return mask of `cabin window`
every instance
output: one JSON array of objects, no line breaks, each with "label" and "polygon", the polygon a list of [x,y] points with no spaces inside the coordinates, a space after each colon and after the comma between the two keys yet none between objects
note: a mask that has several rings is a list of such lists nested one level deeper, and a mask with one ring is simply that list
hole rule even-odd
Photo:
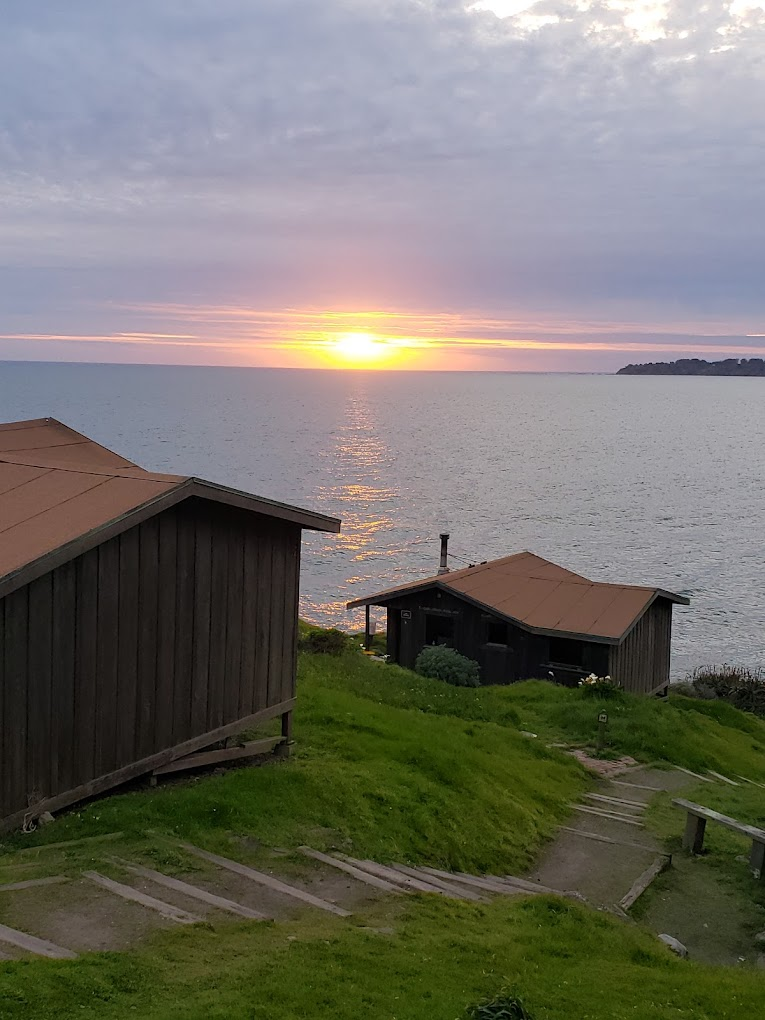
[{"label": "cabin window", "polygon": [[486,640],[488,644],[508,645],[508,627],[506,623],[502,621],[494,619],[488,619],[486,629]]},{"label": "cabin window", "polygon": [[556,638],[550,638],[550,661],[553,663],[581,668],[584,648],[582,642],[570,639]]},{"label": "cabin window", "polygon": [[425,613],[425,645],[444,645],[453,646],[454,640],[455,620],[454,616],[437,613]]}]

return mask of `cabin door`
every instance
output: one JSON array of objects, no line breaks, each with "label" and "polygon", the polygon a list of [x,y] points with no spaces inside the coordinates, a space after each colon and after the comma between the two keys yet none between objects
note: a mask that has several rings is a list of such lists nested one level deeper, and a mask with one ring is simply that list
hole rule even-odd
[{"label": "cabin door", "polygon": [[488,643],[483,646],[481,660],[481,684],[505,684],[512,683],[517,679],[513,661],[514,657],[512,649],[505,644],[496,644]]}]

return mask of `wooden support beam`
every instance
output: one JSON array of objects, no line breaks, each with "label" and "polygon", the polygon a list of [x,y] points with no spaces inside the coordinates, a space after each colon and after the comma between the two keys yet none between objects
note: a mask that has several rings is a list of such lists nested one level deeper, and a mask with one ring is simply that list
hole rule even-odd
[{"label": "wooden support beam", "polygon": [[156,777],[206,766],[230,762],[269,753],[283,741],[284,737],[269,737],[237,746],[193,754],[175,760],[169,763],[154,769],[152,775]]},{"label": "wooden support beam", "polygon": [[172,905],[143,893],[131,887],[110,879],[94,871],[85,871],[83,876],[111,892],[123,898],[137,903],[142,906],[155,911],[165,918],[181,924],[190,924],[199,923],[201,919]]},{"label": "wooden support beam", "polygon": [[371,650],[371,632],[370,609],[370,605],[365,605],[365,637],[364,646],[366,651]]},{"label": "wooden support beam", "polygon": [[294,742],[293,737],[293,712],[291,710],[281,715],[281,741],[275,749],[275,753],[280,757],[285,758],[291,755]]},{"label": "wooden support beam", "polygon": [[290,885],[274,877],[255,870],[232,860],[208,852],[189,844],[181,843],[181,847],[189,852],[222,868],[230,871],[284,895],[301,900],[313,906],[343,917],[350,916],[350,912],[338,906],[308,892]]},{"label": "wooden support beam", "polygon": [[50,942],[0,924],[0,941],[24,950],[32,954],[53,959],[77,959],[77,954],[71,950],[60,947]]},{"label": "wooden support beam", "polygon": [[765,873],[765,843],[753,840],[750,856],[750,865],[753,875],[757,879],[762,878]]},{"label": "wooden support beam", "polygon": [[702,850],[706,826],[706,819],[688,812],[686,820],[686,824],[683,837],[682,844],[684,848],[695,854],[700,854]]}]

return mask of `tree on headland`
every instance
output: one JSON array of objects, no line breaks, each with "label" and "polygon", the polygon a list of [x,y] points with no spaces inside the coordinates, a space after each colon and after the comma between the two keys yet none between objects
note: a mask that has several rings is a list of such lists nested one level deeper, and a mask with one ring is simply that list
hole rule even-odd
[{"label": "tree on headland", "polygon": [[761,358],[740,359],[730,358],[714,362],[710,362],[703,359],[693,358],[667,362],[636,364],[630,364],[618,370],[617,374],[631,375],[736,376],[758,377],[765,376],[765,359]]}]

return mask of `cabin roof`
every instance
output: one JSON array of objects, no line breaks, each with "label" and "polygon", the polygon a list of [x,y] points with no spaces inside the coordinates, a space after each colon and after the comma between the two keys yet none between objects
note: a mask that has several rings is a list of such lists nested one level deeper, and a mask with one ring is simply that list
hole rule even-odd
[{"label": "cabin roof", "polygon": [[314,530],[339,532],[339,520],[193,477],[149,472],[52,418],[0,424],[0,597],[107,538],[191,496],[227,504]]},{"label": "cabin roof", "polygon": [[383,605],[397,598],[435,587],[459,596],[535,633],[559,634],[618,644],[657,596],[675,603],[690,604],[685,597],[657,588],[595,582],[527,551],[388,589],[348,603],[348,609],[366,605]]}]

